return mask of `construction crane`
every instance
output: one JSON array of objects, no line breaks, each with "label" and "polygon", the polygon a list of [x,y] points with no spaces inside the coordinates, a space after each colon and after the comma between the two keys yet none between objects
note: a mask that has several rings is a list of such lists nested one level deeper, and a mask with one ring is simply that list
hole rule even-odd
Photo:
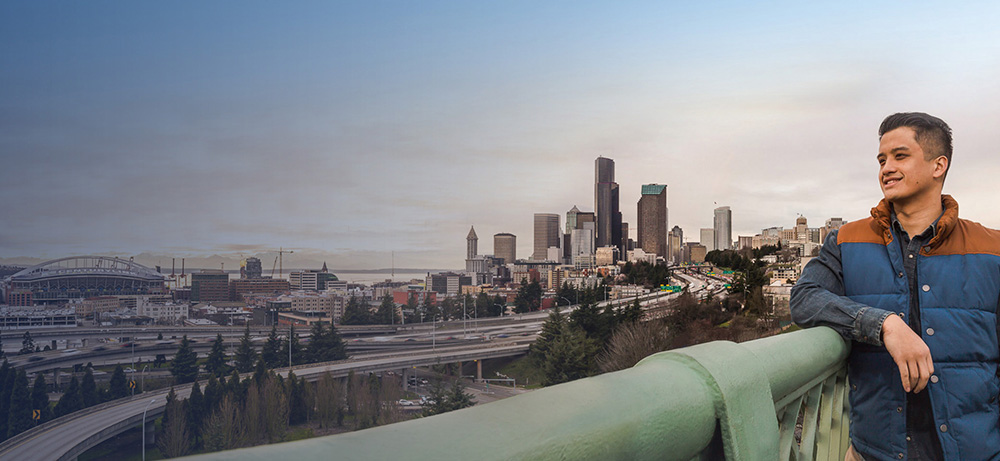
[{"label": "construction crane", "polygon": [[[278,252],[278,256],[276,257],[275,262],[277,264],[279,272],[279,277],[281,277],[283,273],[283,254],[288,253],[290,254],[295,252],[292,250],[284,250],[283,248],[279,248]],[[274,264],[272,267],[272,272],[271,276],[274,277]]]}]

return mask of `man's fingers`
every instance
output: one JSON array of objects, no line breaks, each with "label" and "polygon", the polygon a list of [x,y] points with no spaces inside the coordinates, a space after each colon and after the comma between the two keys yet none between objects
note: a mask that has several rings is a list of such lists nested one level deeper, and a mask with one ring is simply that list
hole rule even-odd
[{"label": "man's fingers", "polygon": [[896,362],[900,372],[901,380],[905,392],[910,392],[911,386],[911,381],[907,362]]},{"label": "man's fingers", "polygon": [[928,367],[925,360],[918,360],[916,364],[918,366],[919,374],[918,382],[914,388],[914,393],[919,393],[926,387],[930,374]]}]

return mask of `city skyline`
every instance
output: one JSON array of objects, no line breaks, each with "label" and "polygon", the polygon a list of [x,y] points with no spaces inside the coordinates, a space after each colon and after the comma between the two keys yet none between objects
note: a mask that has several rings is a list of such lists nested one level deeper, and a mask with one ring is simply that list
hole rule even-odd
[{"label": "city skyline", "polygon": [[679,225],[689,238],[712,224],[714,203],[732,207],[732,239],[773,226],[791,226],[799,213],[818,223],[831,217],[858,220],[882,197],[875,179],[876,128],[885,115],[919,109],[941,117],[954,128],[956,155],[944,189],[960,202],[963,217],[1000,228],[989,185],[1000,170],[991,153],[998,141],[995,80],[1000,70],[992,44],[999,41],[990,20],[1000,9],[988,2],[957,12],[916,5],[901,10],[890,5],[669,5],[652,3],[606,6],[567,4],[487,6],[457,3],[338,5],[316,2],[276,5],[227,2],[154,4],[30,2],[0,5],[0,192],[3,196],[0,260],[30,256],[42,260],[82,254],[175,256],[252,255],[287,247],[286,268],[302,258],[340,268],[461,268],[463,238],[474,224],[485,236],[508,232],[519,237],[517,255],[532,254],[533,214],[593,211],[593,160],[600,155],[614,160],[623,218],[636,240],[636,201],[643,183],[669,186],[670,226]]}]

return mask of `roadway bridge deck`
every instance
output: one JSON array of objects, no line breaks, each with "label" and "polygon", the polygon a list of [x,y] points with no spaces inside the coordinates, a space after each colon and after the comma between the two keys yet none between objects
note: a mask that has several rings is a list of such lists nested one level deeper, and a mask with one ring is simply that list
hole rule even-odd
[{"label": "roadway bridge deck", "polygon": [[[70,460],[101,442],[142,423],[142,413],[151,399],[156,399],[148,408],[146,420],[151,421],[163,412],[167,390],[158,390],[88,408],[56,419],[18,435],[0,444],[0,460],[25,460],[29,459]],[[456,346],[409,352],[395,352],[330,363],[300,365],[292,368],[296,375],[311,381],[328,372],[335,377],[347,377],[351,372],[362,373],[395,370],[439,364],[524,355],[527,351],[531,341],[477,344],[473,346]],[[187,398],[192,387],[188,384],[174,388],[178,398]],[[278,371],[287,378],[288,368]]]}]

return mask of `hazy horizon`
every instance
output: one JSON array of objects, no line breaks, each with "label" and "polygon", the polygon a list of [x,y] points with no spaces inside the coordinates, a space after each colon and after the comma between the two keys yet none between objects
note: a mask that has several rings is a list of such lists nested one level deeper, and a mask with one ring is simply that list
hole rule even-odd
[{"label": "hazy horizon", "polygon": [[493,254],[492,235],[505,231],[518,236],[517,257],[531,256],[533,213],[566,213],[571,207],[594,211],[594,158],[614,158],[622,211],[635,239],[636,207],[642,183],[668,184],[669,226],[680,225],[688,241],[697,241],[717,205],[732,207],[733,239],[774,226],[792,227],[800,213],[816,228],[829,218],[860,219],[882,198],[876,179],[877,126],[888,113],[922,110],[945,119],[954,129],[955,156],[944,190],[959,200],[962,217],[1000,228],[991,185],[1000,172],[993,148],[998,145],[1000,34],[993,25],[1000,4],[980,1],[946,9],[936,5],[859,2],[828,4],[715,2],[711,3],[449,2],[64,2],[36,1],[0,3],[0,217],[0,261],[26,256],[46,260],[81,254],[232,259],[259,253],[268,268],[279,247],[294,250],[283,265],[370,268],[464,266],[466,234],[475,225],[481,254]]}]

